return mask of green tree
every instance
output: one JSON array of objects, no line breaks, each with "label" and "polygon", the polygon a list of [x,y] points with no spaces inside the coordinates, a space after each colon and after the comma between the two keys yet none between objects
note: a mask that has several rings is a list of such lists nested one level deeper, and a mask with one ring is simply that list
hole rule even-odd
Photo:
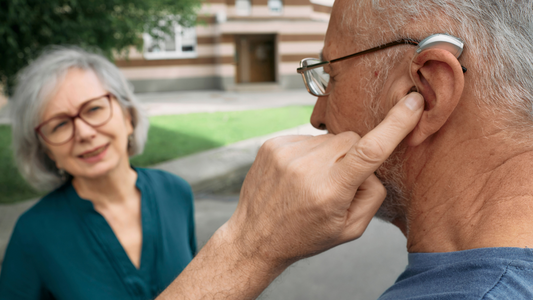
[{"label": "green tree", "polygon": [[157,39],[161,39],[165,33],[169,33],[174,23],[178,23],[184,26],[193,26],[196,19],[196,13],[201,4],[200,0],[0,0],[0,84],[4,86],[4,92],[8,95],[12,94],[16,73],[39,55],[43,49],[50,45],[76,45],[86,49],[99,51],[112,60],[115,54],[126,57],[129,49],[133,46],[140,50],[143,42],[141,33],[147,32]]}]

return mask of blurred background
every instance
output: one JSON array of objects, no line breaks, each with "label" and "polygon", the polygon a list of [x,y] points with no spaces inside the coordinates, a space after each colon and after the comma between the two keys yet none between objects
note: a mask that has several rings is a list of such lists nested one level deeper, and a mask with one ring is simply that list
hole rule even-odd
[{"label": "blurred background", "polygon": [[[301,77],[296,71],[300,60],[307,57],[317,57],[322,49],[333,0],[179,0],[110,0],[76,1],[58,0],[42,1],[8,0],[0,2],[0,164],[0,271],[5,249],[17,218],[43,195],[29,186],[18,173],[12,157],[9,98],[16,78],[15,74],[50,45],[75,45],[104,54],[117,65],[132,85],[136,95],[150,116],[149,138],[144,153],[132,159],[132,165],[163,169],[181,176],[191,183],[196,196],[196,221],[199,246],[203,246],[216,229],[230,217],[238,201],[240,186],[261,144],[268,138],[286,134],[323,134],[308,124],[315,100],[305,89]],[[407,264],[406,242],[399,229],[374,219],[362,238],[291,266],[262,294],[261,299],[375,299],[391,285]]]}]

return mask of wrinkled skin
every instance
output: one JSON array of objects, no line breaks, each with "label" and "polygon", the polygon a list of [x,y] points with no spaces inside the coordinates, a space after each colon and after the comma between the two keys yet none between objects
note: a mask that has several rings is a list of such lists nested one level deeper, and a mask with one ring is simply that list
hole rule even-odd
[{"label": "wrinkled skin", "polygon": [[423,99],[418,93],[412,93],[400,101],[389,113],[382,123],[362,138],[353,132],[347,132],[335,135],[329,134],[316,137],[306,136],[286,136],[267,141],[262,147],[245,180],[237,209],[228,222],[219,229],[173,284],[158,299],[185,299],[185,295],[192,299],[254,299],[278,275],[287,267],[296,260],[316,254],[361,236],[385,197],[385,188],[373,173],[416,125],[423,109]]}]

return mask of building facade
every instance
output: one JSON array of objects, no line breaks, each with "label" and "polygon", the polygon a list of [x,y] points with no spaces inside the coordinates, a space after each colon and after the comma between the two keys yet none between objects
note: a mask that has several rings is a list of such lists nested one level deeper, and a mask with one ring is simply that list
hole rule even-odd
[{"label": "building facade", "polygon": [[144,35],[144,53],[132,51],[128,60],[117,60],[116,64],[134,86],[137,93],[201,89],[243,90],[250,89],[280,89],[303,88],[301,76],[295,72],[300,60],[307,57],[317,57],[322,49],[331,9],[331,0],[209,0],[203,4],[199,14],[200,24],[193,28],[182,28],[176,25],[175,32],[164,41],[153,42],[149,35]]}]

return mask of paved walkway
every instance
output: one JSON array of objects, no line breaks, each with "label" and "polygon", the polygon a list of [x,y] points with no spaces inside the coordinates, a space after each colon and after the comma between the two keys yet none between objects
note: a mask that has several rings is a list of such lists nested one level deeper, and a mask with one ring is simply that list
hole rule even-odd
[{"label": "paved walkway", "polygon": [[[390,224],[374,219],[370,224],[361,238],[355,241],[341,245],[316,256],[298,262],[287,269],[266,289],[258,299],[263,300],[322,300],[326,299],[345,300],[358,300],[377,299],[387,288],[391,286],[407,264],[406,239],[397,228]],[[236,207],[239,195],[209,195],[205,197],[197,197],[195,204],[195,212],[197,237],[199,247],[203,246],[216,230],[230,218]]]},{"label": "paved walkway", "polygon": [[[314,105],[317,98],[312,96],[302,89],[296,90],[289,90],[262,92],[230,92],[217,90],[195,91],[187,91],[167,93],[158,93],[138,94],[136,95],[143,107],[151,116],[156,115],[183,114],[201,112],[234,111],[267,108],[280,107],[292,105]],[[0,106],[0,124],[10,124],[10,103],[4,106]]]}]

